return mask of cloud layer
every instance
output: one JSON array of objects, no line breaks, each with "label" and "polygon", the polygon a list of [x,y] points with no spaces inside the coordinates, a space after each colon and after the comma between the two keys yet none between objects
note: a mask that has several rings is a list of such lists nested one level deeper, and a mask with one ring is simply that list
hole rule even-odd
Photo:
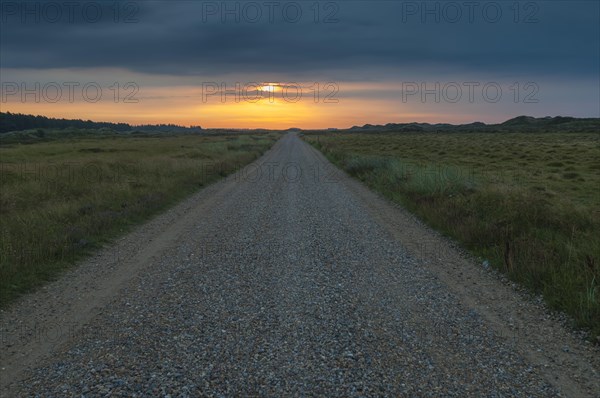
[{"label": "cloud layer", "polygon": [[[42,77],[54,70],[123,70],[133,74],[152,76],[156,86],[172,84],[174,78],[180,79],[180,85],[203,82],[219,76],[230,82],[247,82],[256,79],[287,81],[328,81],[370,84],[397,84],[407,81],[481,81],[556,81],[563,87],[570,82],[570,92],[552,101],[565,103],[565,113],[570,113],[568,103],[577,98],[585,98],[597,104],[600,38],[599,21],[599,3],[595,1],[482,2],[324,1],[302,1],[212,2],[179,0],[163,1],[78,2],[44,1],[5,1],[1,2],[0,65],[5,74],[2,80],[13,78],[10,71],[33,69]],[[357,93],[355,98],[369,96],[374,99],[386,99],[386,91]],[[557,87],[547,87],[554,93]]]}]

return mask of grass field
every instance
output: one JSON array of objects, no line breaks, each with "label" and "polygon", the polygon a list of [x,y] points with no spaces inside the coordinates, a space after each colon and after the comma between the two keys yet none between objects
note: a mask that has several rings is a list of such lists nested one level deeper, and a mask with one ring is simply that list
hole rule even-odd
[{"label": "grass field", "polygon": [[600,336],[600,212],[600,150],[598,133],[497,133],[443,132],[437,133],[317,133],[305,135],[305,139],[319,149],[331,160],[351,175],[363,181],[370,187],[414,212],[432,226],[457,240],[479,257],[536,293],[541,293],[552,308],[564,311],[574,319],[577,326],[590,330],[593,336]]},{"label": "grass field", "polygon": [[204,136],[194,135],[141,134],[119,135],[109,132],[73,132],[68,133],[38,132],[3,136],[0,147],[0,279],[0,302],[3,307],[20,294],[29,290],[52,278],[87,253],[126,231],[133,225],[164,209],[209,183],[232,172],[255,159],[270,147],[279,136],[272,134]]}]

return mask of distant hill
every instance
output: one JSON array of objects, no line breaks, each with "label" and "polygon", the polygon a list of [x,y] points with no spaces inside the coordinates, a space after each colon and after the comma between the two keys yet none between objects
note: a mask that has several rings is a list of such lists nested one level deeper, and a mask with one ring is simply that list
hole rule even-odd
[{"label": "distant hill", "polygon": [[109,129],[119,132],[131,132],[135,130],[147,132],[198,132],[202,130],[200,126],[190,127],[186,127],[170,124],[148,125],[135,126],[125,123],[95,122],[90,120],[72,119],[63,119],[49,118],[45,116],[40,116],[6,112],[0,112],[0,134],[9,132],[36,129],[64,129],[68,128],[85,129]]},{"label": "distant hill", "polygon": [[540,126],[547,125],[552,125],[572,122],[578,119],[571,117],[561,117],[563,116],[551,117],[536,118],[529,116],[519,116],[501,123],[501,125],[506,126],[512,126],[525,125],[529,126],[536,125]]},{"label": "distant hill", "polygon": [[529,116],[519,116],[498,124],[487,124],[480,122],[476,122],[456,125],[444,123],[433,124],[427,123],[390,123],[383,125],[378,125],[366,124],[362,126],[354,126],[345,131],[358,132],[425,132],[448,131],[523,131],[555,130],[592,131],[600,131],[600,118],[579,118],[558,116],[537,118]]}]

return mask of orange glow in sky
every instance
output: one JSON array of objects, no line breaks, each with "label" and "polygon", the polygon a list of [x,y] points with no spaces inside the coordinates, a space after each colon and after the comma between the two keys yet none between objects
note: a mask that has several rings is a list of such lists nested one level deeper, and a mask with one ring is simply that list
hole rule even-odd
[{"label": "orange glow in sky", "polygon": [[[20,92],[12,93],[4,87],[1,106],[3,112],[43,115],[48,117],[113,122],[125,122],[133,125],[148,124],[175,124],[185,126],[201,126],[205,128],[249,128],[285,129],[293,127],[306,129],[337,128],[348,128],[356,125],[419,122],[440,123],[500,122],[517,113],[495,114],[495,105],[479,101],[473,104],[463,103],[454,104],[422,101],[419,95],[412,95],[408,101],[402,98],[403,82],[307,82],[257,81],[250,83],[224,83],[220,78],[208,83],[197,82],[197,78],[136,74],[121,70],[77,71],[53,70],[47,82],[41,81],[37,97],[32,94],[22,96]],[[102,96],[96,101],[89,101],[98,91],[92,86],[86,95],[83,91],[83,83],[75,89],[74,97],[70,99],[67,88],[63,88],[62,96],[56,101],[56,86],[71,80],[82,82],[94,82],[101,90]],[[6,81],[25,82],[29,91],[40,79],[35,70],[8,70]],[[93,76],[105,76],[103,80],[95,82]],[[128,82],[135,82],[133,86],[127,86]],[[520,104],[512,104],[517,109]]]},{"label": "orange glow in sky", "polygon": [[59,118],[89,119],[96,121],[123,122],[134,124],[148,124],[171,123],[188,126],[199,125],[205,128],[261,128],[284,129],[292,127],[311,128],[323,128],[335,126],[348,126],[368,119],[382,104],[367,103],[350,98],[336,98],[336,87],[318,88],[313,83],[288,85],[275,82],[268,82],[252,85],[226,85],[223,90],[219,84],[209,89],[187,86],[142,88],[131,98],[127,97],[134,90],[122,91],[115,102],[115,90],[103,87],[101,100],[94,102],[86,101],[75,94],[75,101],[70,101],[66,94],[57,102],[47,101],[44,95],[40,95],[40,102],[32,94],[23,100],[19,93],[7,96],[3,102],[2,110],[15,113],[36,114]]}]

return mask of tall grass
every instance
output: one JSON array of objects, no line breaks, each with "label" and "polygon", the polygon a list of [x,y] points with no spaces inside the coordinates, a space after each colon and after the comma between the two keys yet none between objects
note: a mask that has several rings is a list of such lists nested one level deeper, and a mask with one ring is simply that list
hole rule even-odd
[{"label": "tall grass", "polygon": [[[600,297],[598,293],[600,278],[600,225],[598,209],[599,204],[594,198],[594,190],[598,189],[598,177],[587,173],[576,195],[570,195],[567,190],[571,181],[564,182],[565,191],[563,195],[546,195],[533,174],[538,170],[535,164],[521,166],[522,172],[531,174],[531,178],[497,178],[499,174],[481,173],[466,162],[441,163],[439,156],[436,162],[401,146],[394,152],[379,156],[362,138],[340,135],[320,136],[318,141],[309,135],[306,139],[322,151],[331,160],[350,174],[390,199],[400,203],[431,225],[460,242],[478,256],[488,261],[511,278],[543,296],[551,307],[566,312],[575,320],[576,326],[590,330],[594,336],[600,335]],[[476,135],[450,134],[450,137],[430,136],[428,140],[464,140],[464,145],[471,144]],[[391,136],[378,137],[379,142],[388,140],[386,148],[398,143],[409,142],[410,137]],[[590,144],[581,148],[582,160],[599,149]],[[588,200],[581,200],[580,191],[589,191]],[[558,145],[557,152],[560,157],[564,146]],[[452,160],[460,159],[461,153],[455,153]],[[470,160],[477,157],[469,152]],[[514,161],[508,156],[506,162]],[[504,137],[495,137],[501,142]]]},{"label": "tall grass", "polygon": [[135,225],[178,201],[202,187],[232,172],[255,159],[271,146],[276,136],[266,135],[219,136],[215,137],[191,136],[126,137],[77,137],[27,145],[13,144],[0,147],[0,304],[4,306],[20,294],[30,290],[55,276],[78,259]]}]

